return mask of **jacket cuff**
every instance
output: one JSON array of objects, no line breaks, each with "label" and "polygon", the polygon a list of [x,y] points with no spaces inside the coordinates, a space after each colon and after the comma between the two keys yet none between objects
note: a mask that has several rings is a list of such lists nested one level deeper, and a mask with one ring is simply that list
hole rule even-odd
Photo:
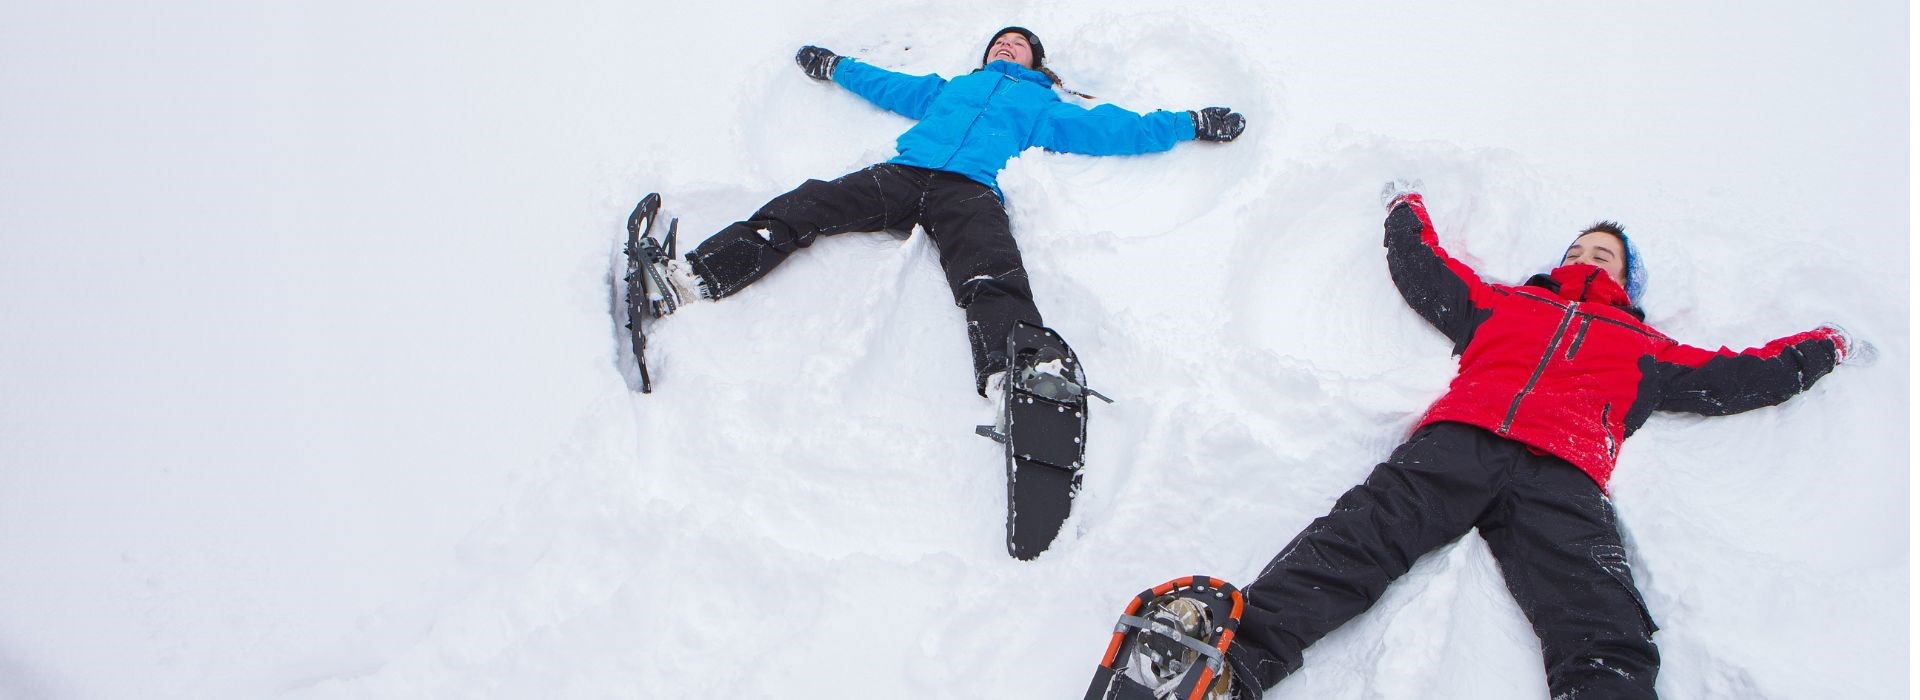
[{"label": "jacket cuff", "polygon": [[[853,64],[860,62],[850,56],[841,55],[837,57],[834,67],[829,77],[829,81],[845,87],[842,77],[846,74],[848,68]],[[861,69],[855,68],[856,72]]]}]

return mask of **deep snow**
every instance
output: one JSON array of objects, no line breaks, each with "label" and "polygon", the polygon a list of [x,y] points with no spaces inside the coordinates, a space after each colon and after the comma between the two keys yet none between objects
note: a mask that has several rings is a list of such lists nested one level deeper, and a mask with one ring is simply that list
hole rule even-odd
[{"label": "deep snow", "polygon": [[[1376,190],[1390,177],[1421,177],[1445,244],[1492,280],[1516,281],[1554,261],[1574,231],[1600,217],[1624,221],[1648,258],[1650,322],[1683,341],[1738,349],[1831,321],[1878,345],[1877,364],[1843,368],[1788,405],[1721,419],[1658,415],[1627,445],[1613,485],[1637,577],[1659,623],[1667,697],[1905,698],[1908,680],[1910,268],[1908,7],[1891,1],[1818,7],[1782,2],[1546,6],[1523,2],[1178,7],[1138,1],[945,5],[831,0],[473,7],[414,1],[328,3],[327,9],[203,0],[161,5],[80,1],[9,7],[0,38],[0,328],[0,697],[398,697],[1051,698],[1081,693],[1117,609],[1140,588],[1196,571],[1242,582],[1395,445],[1452,374],[1447,343],[1404,306],[1385,275]],[[1032,27],[1068,86],[1131,109],[1233,106],[1251,121],[1241,141],[1126,159],[1027,153],[1000,178],[1043,311],[1081,353],[1095,386],[1120,401],[1094,414],[1087,488],[1055,549],[1031,564],[1003,554],[1004,483],[995,445],[971,434],[991,409],[970,391],[962,324],[924,236],[848,235],[823,241],[747,292],[661,324],[655,395],[630,394],[618,369],[607,277],[622,219],[640,193],[658,189],[693,241],[809,177],[828,178],[886,158],[905,121],[798,72],[792,50],[811,42],[897,70],[952,75],[971,67],[993,28]],[[1307,667],[1271,698],[1541,698],[1538,648],[1477,537],[1427,557],[1375,609],[1310,650]]]}]

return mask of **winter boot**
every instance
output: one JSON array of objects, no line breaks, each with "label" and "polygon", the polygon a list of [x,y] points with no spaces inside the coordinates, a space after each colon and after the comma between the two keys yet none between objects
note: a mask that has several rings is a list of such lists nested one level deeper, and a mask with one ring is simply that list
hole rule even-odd
[{"label": "winter boot", "polygon": [[667,250],[665,255],[655,256],[650,262],[650,269],[645,277],[646,291],[653,315],[657,318],[675,313],[694,301],[708,298],[704,282],[693,272],[686,261],[671,257],[671,250]]},{"label": "winter boot", "polygon": [[639,281],[644,294],[648,312],[655,319],[675,313],[687,298],[684,289],[674,281],[676,265],[674,260],[672,247],[674,240],[671,231],[664,245],[648,236],[641,239],[639,256],[645,261]]},{"label": "winter boot", "polygon": [[996,432],[1004,433],[1006,427],[1005,423],[1004,406],[1006,391],[1005,379],[1008,373],[1004,370],[989,374],[984,384],[984,396],[993,412],[993,418],[991,424]]},{"label": "winter boot", "polygon": [[679,259],[669,259],[663,263],[665,270],[665,278],[682,305],[699,300],[711,299],[707,284],[694,272],[686,261]]},{"label": "winter boot", "polygon": [[1080,400],[1085,391],[1083,386],[1069,378],[1066,363],[1066,356],[1055,347],[1046,347],[1016,363],[1014,379],[1020,387],[1036,396],[1062,402],[1074,402]]}]

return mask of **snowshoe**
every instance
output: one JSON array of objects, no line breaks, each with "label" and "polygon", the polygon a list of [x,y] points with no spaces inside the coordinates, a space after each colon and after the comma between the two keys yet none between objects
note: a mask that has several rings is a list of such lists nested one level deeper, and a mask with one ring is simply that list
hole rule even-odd
[{"label": "snowshoe", "polygon": [[1244,606],[1244,597],[1230,584],[1210,577],[1194,576],[1172,580],[1136,595],[1119,619],[1108,647],[1084,700],[1230,700],[1234,682],[1225,654],[1234,637]]},{"label": "snowshoe", "polygon": [[1003,402],[997,426],[979,426],[975,432],[1006,445],[1009,498],[1007,546],[1012,557],[1031,560],[1048,548],[1070,513],[1072,500],[1080,485],[1085,451],[1087,400],[1089,396],[1112,401],[1087,387],[1078,358],[1054,330],[1020,321],[1008,339],[1009,369],[1002,374],[998,391]]},{"label": "snowshoe", "polygon": [[650,193],[641,199],[630,215],[627,225],[628,237],[623,250],[626,258],[626,272],[622,279],[624,285],[625,327],[629,333],[632,352],[637,362],[640,392],[651,393],[651,379],[645,356],[647,330],[653,320],[674,313],[685,300],[671,280],[668,266],[675,254],[677,231],[677,219],[671,219],[664,240],[654,238],[652,231],[660,209],[661,199],[658,193]]}]

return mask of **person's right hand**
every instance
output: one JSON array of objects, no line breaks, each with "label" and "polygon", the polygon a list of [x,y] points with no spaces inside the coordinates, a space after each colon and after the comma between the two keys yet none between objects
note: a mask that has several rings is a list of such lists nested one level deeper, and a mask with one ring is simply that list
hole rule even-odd
[{"label": "person's right hand", "polygon": [[1395,179],[1384,184],[1380,192],[1380,200],[1383,207],[1391,211],[1399,201],[1409,196],[1417,196],[1423,186],[1420,180]]},{"label": "person's right hand", "polygon": [[822,81],[831,80],[835,68],[841,57],[829,50],[815,46],[808,45],[802,48],[796,53],[795,60],[807,75],[811,78]]}]

